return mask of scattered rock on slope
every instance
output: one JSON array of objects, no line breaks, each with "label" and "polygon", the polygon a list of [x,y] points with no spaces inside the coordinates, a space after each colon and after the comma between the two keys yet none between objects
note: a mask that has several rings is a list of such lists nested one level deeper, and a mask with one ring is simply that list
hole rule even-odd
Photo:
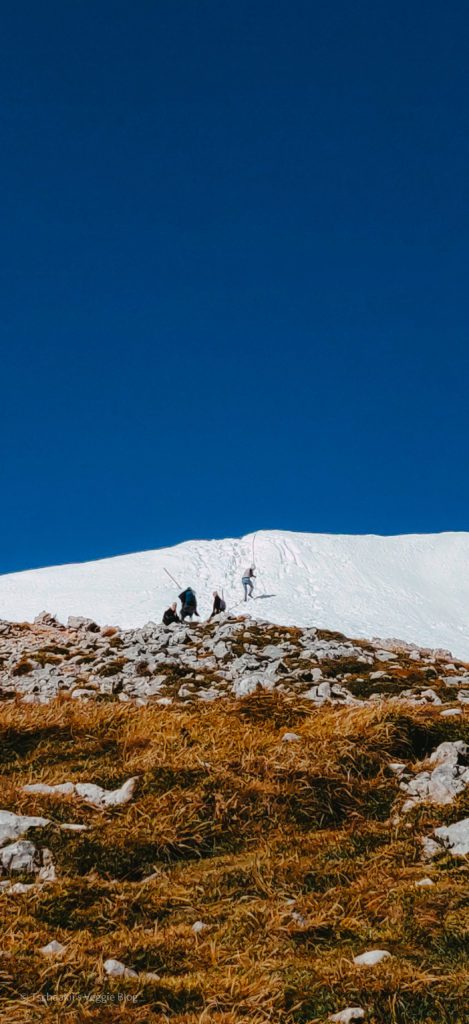
[{"label": "scattered rock on slope", "polygon": [[391,698],[441,706],[443,713],[465,710],[468,698],[469,666],[451,662],[448,652],[423,649],[395,641],[361,641],[314,628],[281,627],[245,616],[224,615],[215,620],[190,626],[148,624],[138,629],[120,630],[116,627],[99,628],[91,619],[71,618],[65,627],[51,615],[43,612],[33,624],[0,622],[0,699],[21,698],[25,703],[44,704],[66,693],[76,701],[135,701],[139,706],[154,701],[163,704],[212,700],[232,695],[243,697],[259,689],[275,690],[310,700],[319,707],[324,704],[355,704],[362,701]]},{"label": "scattered rock on slope", "polygon": [[423,844],[424,854],[427,859],[431,859],[444,852],[448,852],[455,857],[463,857],[469,855],[469,817],[460,821],[447,826],[441,826],[434,829],[432,835],[423,839]]},{"label": "scattered rock on slope", "polygon": [[403,807],[403,811],[409,811],[417,804],[423,802],[429,802],[437,804],[444,804],[451,803],[469,784],[469,748],[464,741],[443,742],[433,753],[429,759],[430,763],[436,766],[431,770],[421,772],[409,781],[405,780],[400,783],[401,789],[407,793],[408,799]]}]

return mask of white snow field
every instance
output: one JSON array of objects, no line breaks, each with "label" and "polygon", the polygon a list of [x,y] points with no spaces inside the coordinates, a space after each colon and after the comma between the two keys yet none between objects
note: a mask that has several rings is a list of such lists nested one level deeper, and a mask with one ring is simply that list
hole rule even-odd
[{"label": "white snow field", "polygon": [[[362,638],[398,638],[424,646],[449,648],[458,657],[469,659],[469,533],[390,536],[359,536],[295,533],[285,531],[263,531],[237,539],[190,541],[173,547],[84,563],[66,565],[0,576],[0,618],[19,621],[32,619],[44,609],[65,622],[69,615],[89,616],[101,624],[115,624],[125,628],[161,621],[163,610],[176,598],[179,590],[191,585],[197,593],[201,618],[209,616],[213,589],[223,590],[228,609],[243,611],[279,624],[308,626],[314,625]],[[243,604],[241,574],[252,561],[253,544],[257,571],[255,599]],[[165,568],[177,579],[178,586],[173,585],[165,572]]]}]

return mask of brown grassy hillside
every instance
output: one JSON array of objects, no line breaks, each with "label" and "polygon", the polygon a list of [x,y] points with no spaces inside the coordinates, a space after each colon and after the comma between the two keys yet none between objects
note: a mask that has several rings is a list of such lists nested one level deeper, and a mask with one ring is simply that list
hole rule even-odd
[{"label": "brown grassy hillside", "polygon": [[[429,864],[422,863],[421,838],[435,826],[469,816],[469,791],[449,807],[422,805],[406,817],[395,816],[402,799],[391,761],[421,761],[444,739],[469,739],[468,717],[442,718],[437,708],[409,706],[394,700],[358,707],[315,707],[301,698],[260,691],[244,698],[181,706],[87,703],[60,698],[45,706],[9,702],[0,707],[0,807],[52,819],[50,826],[29,832],[27,838],[53,852],[58,879],[20,894],[1,892],[0,1013],[11,1024],[46,1020],[241,1024],[321,1022],[348,1005],[364,1007],[369,1024],[461,1024],[468,1020],[468,868],[464,860],[444,856]],[[25,794],[21,786],[31,782],[91,781],[112,789],[136,774],[139,778],[135,799],[123,807],[98,812],[74,797]],[[386,948],[393,957],[371,969],[353,965],[352,957],[371,948]],[[110,980],[102,968],[107,958],[116,958],[138,973],[136,978]],[[61,956],[47,958],[39,949],[54,938],[66,947]],[[59,829],[62,822],[88,824],[81,834]],[[436,883],[427,889],[415,884],[427,875]],[[283,742],[286,730],[299,734],[298,742]]]}]

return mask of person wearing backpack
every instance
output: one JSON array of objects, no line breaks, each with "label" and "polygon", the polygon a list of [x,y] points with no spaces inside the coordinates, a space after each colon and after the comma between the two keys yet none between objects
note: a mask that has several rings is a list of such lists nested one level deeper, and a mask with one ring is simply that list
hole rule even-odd
[{"label": "person wearing backpack", "polygon": [[212,612],[209,618],[211,618],[225,611],[226,609],[226,602],[219,595],[216,591],[212,593],[214,599]]},{"label": "person wearing backpack", "polygon": [[178,596],[181,602],[181,621],[184,622],[186,618],[192,619],[193,615],[199,616],[197,609],[197,602],[195,592],[189,587]]},{"label": "person wearing backpack", "polygon": [[247,601],[248,597],[252,597],[254,585],[252,581],[255,577],[254,572],[254,567],[250,566],[243,575],[242,579],[242,583],[244,587],[244,600]]}]

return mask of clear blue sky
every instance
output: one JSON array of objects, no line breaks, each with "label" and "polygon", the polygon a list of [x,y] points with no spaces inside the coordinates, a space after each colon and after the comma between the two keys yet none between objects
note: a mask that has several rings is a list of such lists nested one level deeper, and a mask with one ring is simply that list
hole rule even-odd
[{"label": "clear blue sky", "polygon": [[295,0],[47,0],[3,5],[0,43],[2,240],[2,433],[1,572],[161,546],[189,538],[236,535],[258,528],[387,533],[469,529],[468,427],[469,10],[464,2],[395,3]]}]

